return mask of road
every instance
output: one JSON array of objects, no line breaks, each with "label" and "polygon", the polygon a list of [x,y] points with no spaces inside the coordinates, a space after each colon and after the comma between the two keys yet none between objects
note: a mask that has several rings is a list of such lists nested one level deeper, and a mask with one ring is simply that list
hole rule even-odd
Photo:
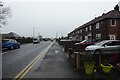
[{"label": "road", "polygon": [[50,45],[51,42],[49,41],[45,42],[42,42],[38,44],[28,44],[22,45],[20,49],[17,49],[9,51],[3,52],[2,59],[2,77],[5,78],[13,78],[25,67],[36,57],[39,53],[49,45]]}]

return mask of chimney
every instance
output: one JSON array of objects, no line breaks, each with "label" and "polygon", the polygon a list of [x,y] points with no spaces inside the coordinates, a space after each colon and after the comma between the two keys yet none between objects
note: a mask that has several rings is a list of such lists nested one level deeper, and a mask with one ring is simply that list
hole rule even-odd
[{"label": "chimney", "polygon": [[119,11],[119,8],[118,3],[114,8],[114,10]]}]

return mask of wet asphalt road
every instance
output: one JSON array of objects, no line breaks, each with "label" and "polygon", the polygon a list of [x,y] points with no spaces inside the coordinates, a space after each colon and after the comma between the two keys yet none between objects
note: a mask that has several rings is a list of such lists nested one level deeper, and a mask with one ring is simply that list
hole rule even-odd
[{"label": "wet asphalt road", "polygon": [[5,78],[13,78],[26,66],[34,59],[37,55],[51,43],[52,42],[48,41],[46,42],[42,42],[38,44],[28,44],[22,45],[20,49],[10,50],[12,51],[7,51],[3,52],[2,59],[2,77]]}]

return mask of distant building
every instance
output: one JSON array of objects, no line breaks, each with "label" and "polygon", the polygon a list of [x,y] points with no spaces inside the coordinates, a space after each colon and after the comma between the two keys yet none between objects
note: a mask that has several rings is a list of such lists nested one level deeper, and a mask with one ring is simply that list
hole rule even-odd
[{"label": "distant building", "polygon": [[17,39],[21,37],[17,34],[13,32],[11,32],[7,34],[2,34],[2,38],[5,39]]},{"label": "distant building", "polygon": [[109,11],[108,13],[104,13],[100,16],[95,18],[95,19],[92,20],[87,23],[83,24],[85,25],[80,26],[68,34],[68,37],[73,40],[76,40],[81,41],[86,39],[95,40],[117,40],[115,39],[120,40],[120,14],[119,7],[117,4],[114,9],[114,10]]}]

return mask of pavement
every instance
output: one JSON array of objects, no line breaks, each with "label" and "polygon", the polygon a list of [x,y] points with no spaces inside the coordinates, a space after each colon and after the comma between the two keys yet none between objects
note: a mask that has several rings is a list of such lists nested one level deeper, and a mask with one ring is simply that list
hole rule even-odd
[{"label": "pavement", "polygon": [[113,71],[111,74],[104,74],[100,71],[96,72],[96,70],[93,74],[93,75],[90,76],[85,74],[85,70],[83,69],[82,69],[79,71],[74,68],[70,63],[67,58],[67,53],[64,52],[62,47],[56,42],[54,42],[50,49],[49,49],[47,53],[44,57],[43,60],[37,63],[37,66],[33,66],[35,67],[31,69],[31,71],[23,78],[43,78],[41,79],[45,78],[43,79],[48,78],[53,78],[51,79],[57,78],[72,79],[87,80],[115,80],[113,79],[117,80],[120,80],[119,74],[120,72],[117,73]]}]

